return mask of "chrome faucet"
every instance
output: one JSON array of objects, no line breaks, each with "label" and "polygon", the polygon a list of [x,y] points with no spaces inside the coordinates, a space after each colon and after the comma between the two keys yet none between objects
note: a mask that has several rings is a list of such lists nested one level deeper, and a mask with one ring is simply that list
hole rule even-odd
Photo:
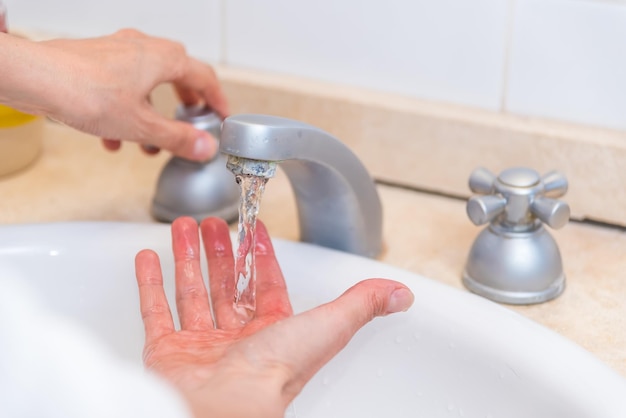
[{"label": "chrome faucet", "polygon": [[290,181],[295,194],[302,240],[308,242],[364,256],[376,257],[382,249],[382,207],[375,185],[366,168],[351,150],[339,140],[322,130],[298,121],[274,116],[245,114],[228,117],[222,124],[220,151],[228,156],[228,168],[235,173],[246,173],[269,177],[274,174],[276,162],[283,169]]},{"label": "chrome faucet", "polygon": [[565,176],[555,171],[540,176],[536,171],[521,166],[504,170],[497,177],[485,168],[478,168],[471,174],[469,182],[470,188],[476,195],[470,198],[467,204],[467,215],[475,225],[490,224],[477,237],[470,251],[463,275],[463,284],[473,292],[498,302],[513,304],[531,304],[544,302],[559,296],[565,288],[565,280],[560,253],[556,242],[544,227],[544,223],[555,229],[563,227],[569,221],[570,211],[568,204],[556,199],[566,193],[568,186]]}]

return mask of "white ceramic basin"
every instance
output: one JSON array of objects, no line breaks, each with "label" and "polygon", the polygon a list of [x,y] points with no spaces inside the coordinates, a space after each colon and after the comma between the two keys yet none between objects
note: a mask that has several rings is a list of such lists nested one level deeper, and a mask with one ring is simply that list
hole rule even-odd
[{"label": "white ceramic basin", "polygon": [[[359,332],[352,342],[311,381],[289,411],[287,416],[308,417],[450,417],[485,418],[626,417],[626,380],[575,344],[507,309],[478,297],[378,262],[305,244],[275,240],[276,251],[285,275],[295,310],[301,311],[330,300],[361,279],[372,277],[392,278],[408,285],[416,295],[414,306],[409,312],[375,320]],[[143,339],[133,265],[135,253],[144,248],[153,248],[162,256],[169,295],[173,294],[173,264],[170,252],[170,234],[168,225],[107,223],[71,223],[63,224],[0,227],[0,279],[9,273],[31,283],[42,292],[52,309],[71,316],[97,333],[122,356],[140,362]]]}]

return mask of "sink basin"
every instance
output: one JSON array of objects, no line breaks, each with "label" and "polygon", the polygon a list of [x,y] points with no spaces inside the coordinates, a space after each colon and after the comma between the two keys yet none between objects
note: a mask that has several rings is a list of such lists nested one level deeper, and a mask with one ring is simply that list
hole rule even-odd
[{"label": "sink basin", "polygon": [[[370,276],[391,278],[407,284],[415,294],[415,304],[408,312],[377,319],[362,329],[345,349],[316,375],[288,410],[287,417],[452,417],[483,418],[626,417],[626,380],[580,347],[551,331],[497,304],[417,275],[371,260],[306,244],[275,239],[275,249],[286,278],[295,311],[300,312],[333,299],[354,283]],[[173,262],[171,254],[169,225],[116,223],[66,223],[0,227],[0,278],[10,274],[31,284],[44,295],[50,309],[70,316],[95,332],[122,357],[140,362],[143,338],[134,273],[134,255],[142,248],[152,248],[161,254],[168,298],[173,301]]]}]

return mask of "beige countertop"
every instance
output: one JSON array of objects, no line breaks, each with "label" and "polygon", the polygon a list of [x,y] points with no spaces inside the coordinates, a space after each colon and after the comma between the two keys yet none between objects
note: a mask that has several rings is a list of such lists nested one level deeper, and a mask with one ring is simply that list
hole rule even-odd
[{"label": "beige countertop", "polygon": [[[0,224],[66,221],[117,221],[154,222],[149,213],[150,204],[160,170],[169,157],[164,153],[154,157],[144,156],[135,145],[127,144],[117,153],[106,152],[95,138],[56,124],[47,123],[42,156],[26,170],[0,178]],[[510,308],[546,326],[584,347],[626,377],[626,256],[626,234],[623,230],[578,223],[571,223],[561,230],[552,232],[560,247],[567,277],[567,289],[561,297],[545,304]],[[473,226],[465,216],[465,205],[462,201],[386,185],[378,185],[384,208],[384,229],[385,251],[379,260],[462,289],[460,277],[470,246],[480,229]],[[298,239],[295,204],[289,186],[283,175],[279,175],[268,184],[260,215],[274,237]]]}]

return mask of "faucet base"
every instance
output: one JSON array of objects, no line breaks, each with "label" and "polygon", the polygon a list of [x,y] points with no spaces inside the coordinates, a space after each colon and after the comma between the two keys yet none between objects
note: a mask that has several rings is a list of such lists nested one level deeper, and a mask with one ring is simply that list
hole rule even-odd
[{"label": "faucet base", "polygon": [[515,305],[525,305],[543,303],[558,297],[564,290],[566,281],[564,275],[559,276],[549,287],[540,291],[533,292],[511,291],[490,287],[483,284],[469,276],[466,270],[464,271],[462,279],[464,286],[469,290],[474,293],[496,302]]},{"label": "faucet base", "polygon": [[471,248],[462,278],[464,285],[471,291],[494,301],[511,304],[533,304],[545,302],[560,295],[566,287],[560,252],[554,239],[539,221],[530,228],[525,231],[513,232],[504,228],[498,224],[492,224],[480,233]]},{"label": "faucet base", "polygon": [[162,222],[171,222],[181,216],[190,216],[199,221],[207,217],[219,217],[230,223],[238,219],[240,193],[239,188],[232,175],[226,168],[226,158],[220,155],[209,162],[204,163],[188,161],[177,157],[171,158],[163,169],[158,181],[155,195],[152,202],[151,213],[154,218]]}]

